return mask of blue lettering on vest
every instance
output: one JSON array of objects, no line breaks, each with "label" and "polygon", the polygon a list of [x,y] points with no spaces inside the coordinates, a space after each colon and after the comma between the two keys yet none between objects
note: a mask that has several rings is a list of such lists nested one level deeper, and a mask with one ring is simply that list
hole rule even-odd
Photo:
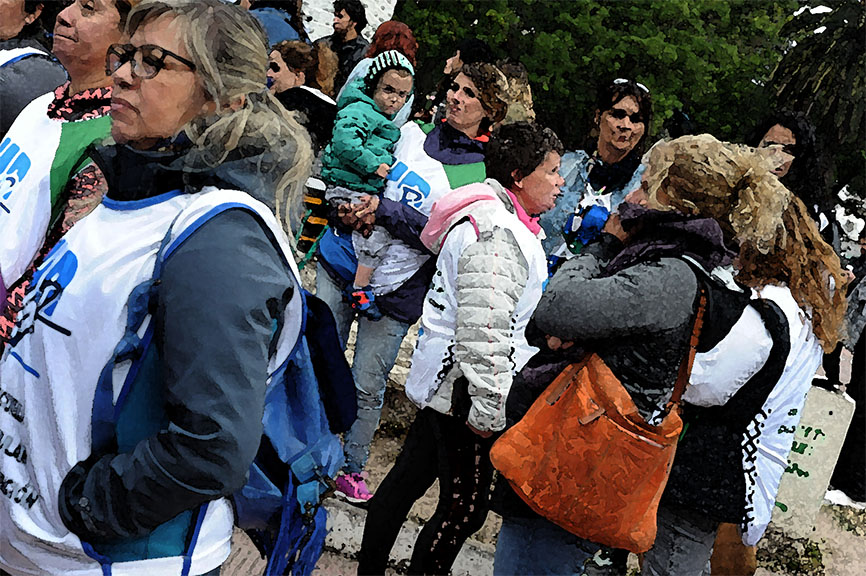
[{"label": "blue lettering on vest", "polygon": [[431,189],[430,184],[416,173],[408,170],[408,167],[401,161],[396,163],[389,173],[387,179],[396,182],[399,190],[402,192],[400,202],[405,204],[417,210],[422,209],[425,199],[429,196]]},{"label": "blue lettering on vest", "polygon": [[48,327],[67,336],[71,335],[71,331],[50,319],[56,310],[63,292],[72,280],[77,272],[78,262],[76,255],[69,250],[65,240],[61,240],[49,253],[44,262],[35,273],[28,289],[10,341],[11,346],[15,347],[25,335],[32,333],[36,322],[42,322]]},{"label": "blue lettering on vest", "polygon": [[9,198],[16,184],[22,180],[29,171],[31,165],[31,161],[27,154],[20,152],[20,148],[17,144],[13,144],[9,138],[5,138],[0,145],[0,208],[10,214],[10,210],[3,202]]}]

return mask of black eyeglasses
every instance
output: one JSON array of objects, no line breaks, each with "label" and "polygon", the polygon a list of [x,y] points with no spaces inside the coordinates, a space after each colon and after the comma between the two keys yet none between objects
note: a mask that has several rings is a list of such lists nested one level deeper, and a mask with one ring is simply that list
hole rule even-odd
[{"label": "black eyeglasses", "polygon": [[643,123],[644,121],[642,114],[638,112],[630,115],[624,110],[615,108],[609,110],[608,113],[614,118],[620,120],[627,118],[629,118],[633,124]]},{"label": "black eyeglasses", "polygon": [[269,70],[275,73],[278,73],[281,69],[278,63],[274,62],[270,62],[269,66]]},{"label": "black eyeglasses", "polygon": [[189,60],[161,47],[149,44],[136,47],[130,44],[114,44],[109,47],[106,58],[106,76],[114,75],[126,62],[132,62],[132,74],[141,79],[150,79],[156,76],[160,70],[166,68],[166,58],[171,57],[186,66],[192,71],[196,70],[195,64]]}]

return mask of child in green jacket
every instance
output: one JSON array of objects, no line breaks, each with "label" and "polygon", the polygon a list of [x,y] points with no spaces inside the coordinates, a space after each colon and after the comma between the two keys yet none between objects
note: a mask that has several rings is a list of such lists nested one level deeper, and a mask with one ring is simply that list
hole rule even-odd
[{"label": "child in green jacket", "polygon": [[[382,53],[375,58],[363,80],[346,87],[340,100],[331,143],[326,147],[322,160],[322,178],[327,183],[326,198],[333,206],[356,202],[364,195],[380,195],[384,189],[386,179],[393,161],[393,152],[401,131],[391,121],[412,92],[414,69],[406,57],[394,50]],[[370,281],[374,270],[380,264],[392,237],[381,227],[375,227],[364,235],[353,231],[352,240],[358,263],[352,293],[352,306],[373,320],[382,317],[374,303]]]}]

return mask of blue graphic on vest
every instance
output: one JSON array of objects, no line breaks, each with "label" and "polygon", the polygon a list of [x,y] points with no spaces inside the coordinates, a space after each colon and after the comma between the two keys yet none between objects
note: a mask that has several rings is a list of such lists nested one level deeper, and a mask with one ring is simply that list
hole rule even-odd
[{"label": "blue graphic on vest", "polygon": [[396,182],[401,194],[400,202],[405,204],[415,209],[419,210],[423,207],[425,199],[429,196],[431,189],[430,184],[415,172],[409,171],[407,166],[401,160],[393,166],[388,175],[387,179]]},{"label": "blue graphic on vest", "polygon": [[31,166],[31,161],[27,154],[20,151],[20,147],[16,144],[12,143],[9,138],[4,138],[0,145],[0,208],[7,213],[12,213],[4,202],[9,199],[15,185],[23,179],[29,171]]},{"label": "blue graphic on vest", "polygon": [[51,319],[58,305],[63,292],[77,273],[78,261],[74,253],[69,250],[65,240],[61,240],[50,252],[43,263],[35,273],[25,296],[21,312],[10,340],[10,344],[14,347],[27,334],[32,333],[36,322],[41,322],[50,328],[66,336],[71,335],[71,331],[59,325]]}]

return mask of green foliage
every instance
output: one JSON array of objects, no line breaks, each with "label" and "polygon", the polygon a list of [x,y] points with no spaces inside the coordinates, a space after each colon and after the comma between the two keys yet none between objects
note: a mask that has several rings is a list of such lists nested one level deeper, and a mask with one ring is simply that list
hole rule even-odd
[{"label": "green foliage", "polygon": [[529,70],[538,121],[555,129],[569,148],[584,147],[593,127],[597,86],[618,77],[632,78],[651,88],[655,113],[653,132],[657,133],[676,108],[684,108],[701,129],[724,139],[741,140],[770,108],[770,93],[763,87],[781,57],[785,43],[778,32],[798,6],[796,0],[761,1],[747,0],[468,0],[398,0],[394,18],[406,22],[414,31],[420,45],[420,89],[430,89],[439,79],[445,60],[453,54],[455,45],[465,36],[476,36],[490,43],[498,57],[520,60]]},{"label": "green foliage", "polygon": [[[831,12],[813,14],[807,9],[782,28],[782,35],[796,43],[787,52],[773,73],[772,86],[778,105],[806,113],[821,137],[828,153],[836,161],[839,185],[850,184],[853,192],[862,195],[866,192],[866,107],[866,5],[860,0],[830,0],[821,3],[832,8]],[[823,28],[821,33],[814,32]]]}]

